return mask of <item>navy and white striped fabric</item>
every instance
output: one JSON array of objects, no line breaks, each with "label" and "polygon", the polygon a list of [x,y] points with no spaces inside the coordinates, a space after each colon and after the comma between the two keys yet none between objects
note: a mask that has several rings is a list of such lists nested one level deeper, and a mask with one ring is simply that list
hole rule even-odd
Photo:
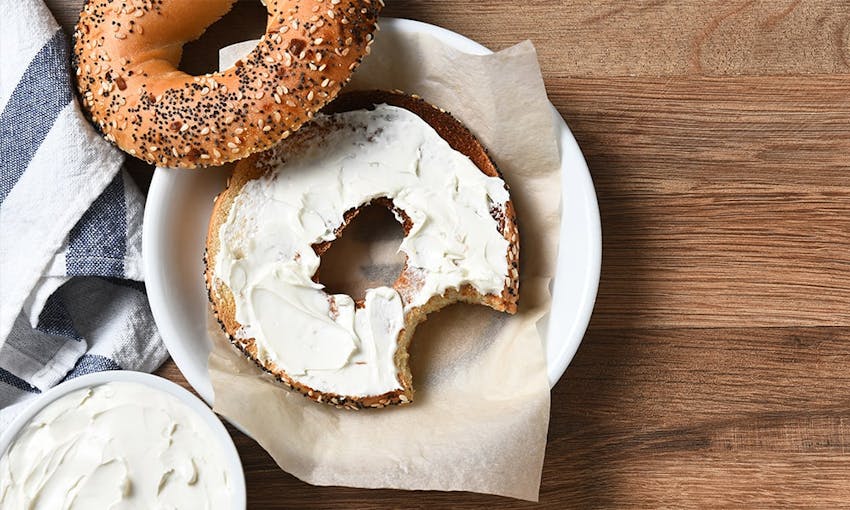
[{"label": "navy and white striped fabric", "polygon": [[168,356],[153,322],[142,282],[141,243],[143,197],[122,167],[123,155],[100,137],[82,115],[72,90],[68,39],[41,0],[0,0],[0,430],[29,399],[64,380],[95,371],[121,369],[152,371]]}]

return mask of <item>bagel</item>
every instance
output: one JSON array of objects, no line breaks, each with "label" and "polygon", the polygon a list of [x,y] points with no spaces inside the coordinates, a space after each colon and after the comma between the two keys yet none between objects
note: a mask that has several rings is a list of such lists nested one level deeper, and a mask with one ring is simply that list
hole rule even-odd
[{"label": "bagel", "polygon": [[[514,208],[506,184],[477,138],[449,114],[415,97],[393,92],[369,91],[342,94],[303,129],[269,151],[238,162],[225,190],[216,199],[207,234],[205,280],[212,309],[225,334],[243,353],[287,386],[316,401],[350,409],[411,403],[413,391],[408,349],[417,325],[431,313],[457,301],[484,305],[513,314],[517,307],[519,242]],[[368,289],[364,300],[355,301],[348,295],[328,295],[316,278],[321,256],[363,207],[371,203],[387,206],[402,225],[406,236],[399,250],[405,254],[405,265],[392,286]]]},{"label": "bagel", "polygon": [[84,110],[107,139],[128,153],[153,165],[188,168],[221,165],[267,149],[287,137],[336,96],[364,55],[368,54],[382,0],[267,0],[268,20],[266,30],[255,50],[227,70],[194,77],[177,69],[184,44],[201,36],[205,29],[229,11],[235,0],[168,0],[87,0],[74,33],[74,54],[76,82]]}]

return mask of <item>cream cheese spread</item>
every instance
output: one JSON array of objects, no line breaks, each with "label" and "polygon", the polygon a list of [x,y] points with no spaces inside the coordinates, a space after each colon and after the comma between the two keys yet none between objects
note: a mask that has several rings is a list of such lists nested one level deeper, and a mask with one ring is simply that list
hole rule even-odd
[{"label": "cream cheese spread", "polygon": [[[406,311],[425,304],[432,296],[469,284],[483,294],[501,293],[506,283],[508,242],[500,232],[494,214],[502,213],[509,196],[503,179],[485,175],[467,156],[453,149],[428,123],[406,109],[381,104],[372,109],[316,116],[312,125],[277,147],[264,175],[243,185],[219,233],[219,248],[215,262],[215,277],[227,285],[235,298],[235,318],[243,327],[237,336],[254,339],[260,361],[271,361],[297,381],[319,391],[355,396],[378,395],[401,388],[393,358]],[[328,295],[312,278],[321,263],[311,245],[335,239],[337,229],[343,224],[345,212],[385,197],[413,223],[399,249],[407,256],[407,274],[413,288],[400,292],[387,286],[367,290],[362,308],[348,295]]]},{"label": "cream cheese spread", "polygon": [[46,406],[24,427],[0,460],[0,508],[38,510],[145,509],[227,509],[231,507],[232,496],[223,456],[215,446],[218,442],[209,428],[196,413],[173,396],[137,383],[111,382],[66,394]]}]

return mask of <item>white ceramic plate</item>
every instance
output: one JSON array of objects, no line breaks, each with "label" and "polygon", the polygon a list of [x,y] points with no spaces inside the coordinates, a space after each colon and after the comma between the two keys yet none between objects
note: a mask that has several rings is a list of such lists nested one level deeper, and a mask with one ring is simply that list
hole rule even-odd
[{"label": "white ceramic plate", "polygon": [[[213,392],[207,370],[207,359],[212,345],[206,331],[207,298],[203,278],[203,255],[208,222],[214,198],[224,187],[229,170],[197,170],[157,169],[150,186],[144,218],[143,249],[147,290],[154,317],[170,354],[188,381],[207,402],[212,402]],[[562,171],[562,215],[556,277],[552,283],[552,312],[543,331],[544,335],[550,385],[554,386],[564,372],[579,346],[589,321],[597,293],[601,262],[601,232],[599,212],[593,184],[583,156],[567,125],[553,107],[559,128]],[[461,35],[436,26],[409,20],[383,18],[381,31],[404,33],[428,33],[465,52],[476,54],[492,53],[487,48]]]},{"label": "white ceramic plate", "polygon": [[81,376],[53,387],[38,397],[20,414],[15,418],[7,429],[0,434],[0,457],[4,454],[20,431],[34,416],[52,402],[69,393],[81,389],[96,386],[110,382],[126,382],[140,384],[176,397],[198,415],[209,428],[218,441],[226,464],[228,477],[232,484],[233,494],[231,509],[246,509],[246,490],[243,470],[239,455],[229,434],[217,416],[201,401],[188,391],[173,383],[160,377],[145,373],[121,370],[98,372]]}]

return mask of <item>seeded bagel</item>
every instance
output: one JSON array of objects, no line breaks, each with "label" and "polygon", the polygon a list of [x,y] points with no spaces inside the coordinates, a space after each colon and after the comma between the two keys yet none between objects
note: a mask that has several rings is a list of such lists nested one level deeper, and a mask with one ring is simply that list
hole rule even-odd
[{"label": "seeded bagel", "polygon": [[229,11],[235,0],[88,0],[74,32],[74,55],[77,85],[84,109],[105,137],[130,154],[154,165],[187,168],[221,165],[267,149],[296,130],[335,97],[363,56],[368,53],[382,0],[267,0],[268,20],[266,31],[255,50],[225,71],[195,77],[178,70],[184,44],[199,37],[205,29]]},{"label": "seeded bagel", "polygon": [[[404,324],[396,340],[396,349],[393,359],[401,389],[376,395],[355,396],[329,391],[320,391],[299,381],[273,362],[260,356],[255,339],[242,334],[244,325],[236,319],[236,302],[233,292],[216,274],[216,263],[221,246],[220,231],[232,213],[236,199],[247,184],[273,170],[272,163],[280,156],[299,149],[299,139],[310,136],[315,124],[307,126],[293,138],[264,153],[256,154],[238,163],[226,189],[216,199],[209,226],[205,256],[205,280],[213,312],[229,340],[261,368],[274,376],[285,385],[316,401],[348,409],[372,408],[411,403],[414,396],[409,360],[409,347],[417,325],[426,319],[427,315],[453,303],[460,302],[485,305],[499,311],[515,313],[517,307],[519,278],[518,270],[519,238],[513,204],[509,199],[500,210],[491,210],[499,234],[508,241],[506,254],[507,272],[501,292],[484,295],[468,284],[448,289],[442,294],[431,296],[424,305],[415,307],[404,313]],[[330,114],[370,108],[379,104],[387,104],[408,110],[426,122],[455,150],[467,156],[482,173],[490,177],[501,177],[485,149],[469,131],[449,114],[416,97],[386,91],[367,91],[343,94],[322,111]],[[406,264],[392,286],[403,299],[416,292],[417,274]],[[401,222],[406,236],[414,226],[411,220],[387,198],[377,198],[372,202],[392,209]],[[338,237],[361,209],[355,208],[347,212],[335,233]],[[316,254],[320,255],[328,249],[331,241],[311,245]]]}]

